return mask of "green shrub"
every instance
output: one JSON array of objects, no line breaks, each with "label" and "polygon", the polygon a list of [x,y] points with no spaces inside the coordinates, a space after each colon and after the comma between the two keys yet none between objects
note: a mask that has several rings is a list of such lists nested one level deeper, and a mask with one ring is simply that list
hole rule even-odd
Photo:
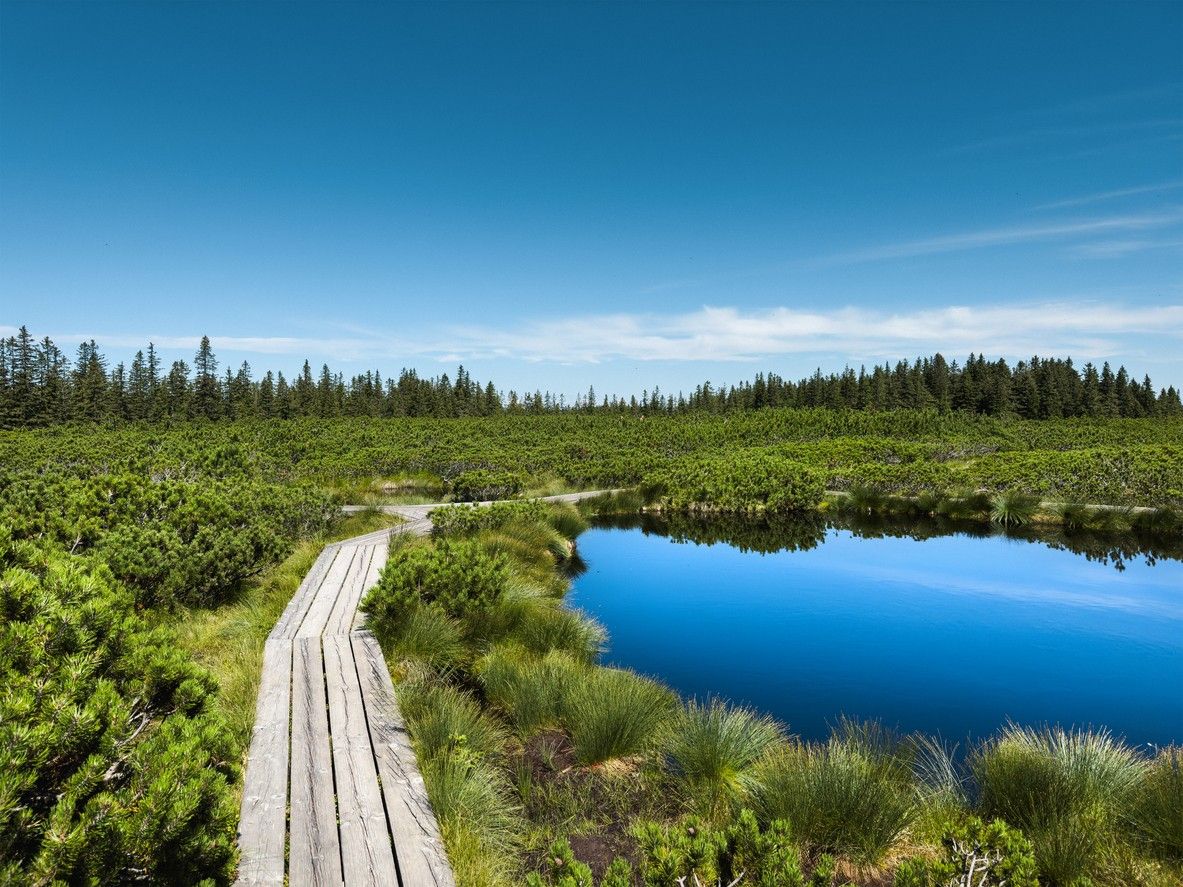
[{"label": "green shrub", "polygon": [[759,451],[749,451],[722,456],[702,457],[677,461],[646,478],[646,483],[662,490],[661,504],[675,508],[703,508],[722,511],[782,511],[815,508],[820,502],[824,492],[824,475],[799,462]]},{"label": "green shrub", "polygon": [[641,853],[641,871],[646,887],[665,887],[681,882],[691,884],[695,878],[704,885],[715,885],[720,875],[720,863],[727,846],[726,835],[691,817],[672,825],[649,821],[636,822],[631,831]]},{"label": "green shrub", "polygon": [[774,719],[746,708],[730,706],[718,700],[712,700],[704,704],[691,700],[672,721],[666,746],[666,752],[673,770],[680,776],[697,811],[711,820],[730,812],[735,804],[743,801],[754,784],[753,772],[756,764],[784,735]]},{"label": "green shrub", "polygon": [[728,844],[729,870],[727,874],[731,881],[742,876],[742,882],[760,887],[803,887],[804,881],[800,854],[787,823],[782,820],[771,822],[767,830],[761,832],[756,818],[751,810],[743,809],[728,830]]},{"label": "green shrub", "polygon": [[496,529],[512,522],[540,522],[548,519],[548,508],[545,503],[535,500],[496,502],[486,506],[468,505],[449,505],[434,509],[430,514],[432,522],[432,533],[437,536],[458,535],[470,535],[485,529]]},{"label": "green shrub", "polygon": [[476,469],[460,473],[451,479],[450,486],[452,495],[457,502],[478,502],[510,498],[521,492],[524,487],[525,479],[523,475],[515,471]]},{"label": "green shrub", "polygon": [[942,841],[942,855],[936,858],[914,857],[902,861],[896,871],[892,887],[1039,887],[1033,852],[1029,841],[1018,831],[997,820],[987,824],[976,817],[950,827]]},{"label": "green shrub", "polygon": [[400,622],[414,608],[423,605],[436,607],[448,616],[463,619],[494,604],[505,586],[509,575],[508,562],[503,555],[489,553],[475,541],[442,539],[431,545],[407,545],[392,553],[375,586],[366,596],[363,605],[380,636],[395,637]]},{"label": "green shrub", "polygon": [[1118,824],[1142,778],[1145,764],[1133,751],[1106,731],[1067,731],[1061,728],[1034,729],[1010,725],[994,740],[978,750],[971,765],[981,793],[979,805],[984,816],[1001,819],[1022,830],[1034,846],[1041,878],[1055,885],[1070,885],[1099,871]]},{"label": "green shrub", "polygon": [[1136,791],[1131,816],[1135,831],[1153,854],[1162,860],[1183,861],[1183,749],[1171,747],[1162,749],[1147,769]]},{"label": "green shrub", "polygon": [[588,672],[585,680],[577,683],[567,695],[564,718],[574,746],[577,761],[584,766],[642,753],[650,749],[667,719],[672,713],[677,698],[664,686],[627,670],[603,668],[596,668]]},{"label": "green shrub", "polygon": [[894,755],[871,750],[862,743],[836,736],[825,744],[790,746],[771,756],[761,767],[757,777],[760,786],[756,794],[758,806],[765,820],[786,819],[796,837],[815,850],[833,852],[863,863],[877,863],[896,843],[916,816],[915,791],[907,765]]},{"label": "green shrub", "polygon": [[134,612],[133,595],[113,581],[108,570],[96,569],[64,553],[13,542],[7,530],[0,527],[0,795],[0,880],[4,882],[114,884],[147,879],[159,883],[228,883],[233,871],[237,809],[231,784],[238,777],[229,734],[212,711],[213,680],[178,650],[171,636],[162,629],[150,630]]}]

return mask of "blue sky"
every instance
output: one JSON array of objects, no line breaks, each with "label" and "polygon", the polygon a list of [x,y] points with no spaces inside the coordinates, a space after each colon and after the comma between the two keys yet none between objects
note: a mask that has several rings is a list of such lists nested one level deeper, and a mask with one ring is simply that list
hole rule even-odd
[{"label": "blue sky", "polygon": [[742,379],[767,368],[789,376],[941,350],[960,359],[971,350],[1014,358],[1036,353],[1121,362],[1164,383],[1183,384],[1183,4],[549,5],[46,4],[0,3],[0,334],[22,323],[69,346],[92,335],[118,360],[152,338],[168,356],[189,356],[199,335],[208,332],[223,363],[292,370],[306,357],[344,369],[448,371],[458,362],[505,387],[635,392],[656,382],[668,390]]}]

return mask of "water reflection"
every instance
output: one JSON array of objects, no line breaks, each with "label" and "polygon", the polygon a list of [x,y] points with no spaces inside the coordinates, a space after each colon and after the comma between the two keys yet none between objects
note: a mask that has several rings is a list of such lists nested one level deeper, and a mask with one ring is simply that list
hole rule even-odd
[{"label": "water reflection", "polygon": [[844,530],[863,539],[900,538],[923,540],[956,535],[973,538],[1002,537],[1074,553],[1090,561],[1110,565],[1122,572],[1131,561],[1139,560],[1151,566],[1162,560],[1183,561],[1183,536],[1165,536],[1127,531],[1070,530],[1046,525],[1005,528],[987,522],[931,516],[888,517],[878,515],[808,512],[759,516],[688,513],[647,513],[596,517],[592,526],[619,529],[640,529],[643,533],[669,537],[673,542],[705,545],[726,544],[745,552],[769,553],[811,550],[825,542],[829,530]]}]

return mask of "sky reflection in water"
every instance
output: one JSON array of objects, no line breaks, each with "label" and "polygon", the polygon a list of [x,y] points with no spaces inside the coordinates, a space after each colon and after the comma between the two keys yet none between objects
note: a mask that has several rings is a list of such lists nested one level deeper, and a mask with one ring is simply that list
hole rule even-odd
[{"label": "sky reflection in water", "polygon": [[571,602],[604,622],[612,641],[605,661],[659,677],[686,696],[718,695],[771,712],[804,738],[822,738],[841,715],[879,719],[904,731],[921,730],[958,742],[992,733],[1005,722],[1105,725],[1136,743],[1183,742],[1183,562],[1129,558],[1122,569],[1037,543],[1003,537],[862,538],[844,529],[827,529],[824,543],[812,549],[761,554],[722,544],[681,543],[640,529],[595,529],[580,536],[579,547],[589,570],[577,580]]}]

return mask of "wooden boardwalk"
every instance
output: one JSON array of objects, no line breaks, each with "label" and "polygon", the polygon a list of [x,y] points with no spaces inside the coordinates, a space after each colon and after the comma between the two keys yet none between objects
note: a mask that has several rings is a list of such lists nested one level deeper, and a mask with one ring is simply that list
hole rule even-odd
[{"label": "wooden boardwalk", "polygon": [[[364,628],[358,605],[386,562],[391,532],[429,533],[431,506],[389,506],[382,510],[405,517],[403,525],[325,546],[265,642],[263,670],[246,770],[239,828],[239,885],[376,885],[387,887],[453,887],[455,883],[383,656],[373,635]],[[595,493],[548,497],[571,502]]]}]

